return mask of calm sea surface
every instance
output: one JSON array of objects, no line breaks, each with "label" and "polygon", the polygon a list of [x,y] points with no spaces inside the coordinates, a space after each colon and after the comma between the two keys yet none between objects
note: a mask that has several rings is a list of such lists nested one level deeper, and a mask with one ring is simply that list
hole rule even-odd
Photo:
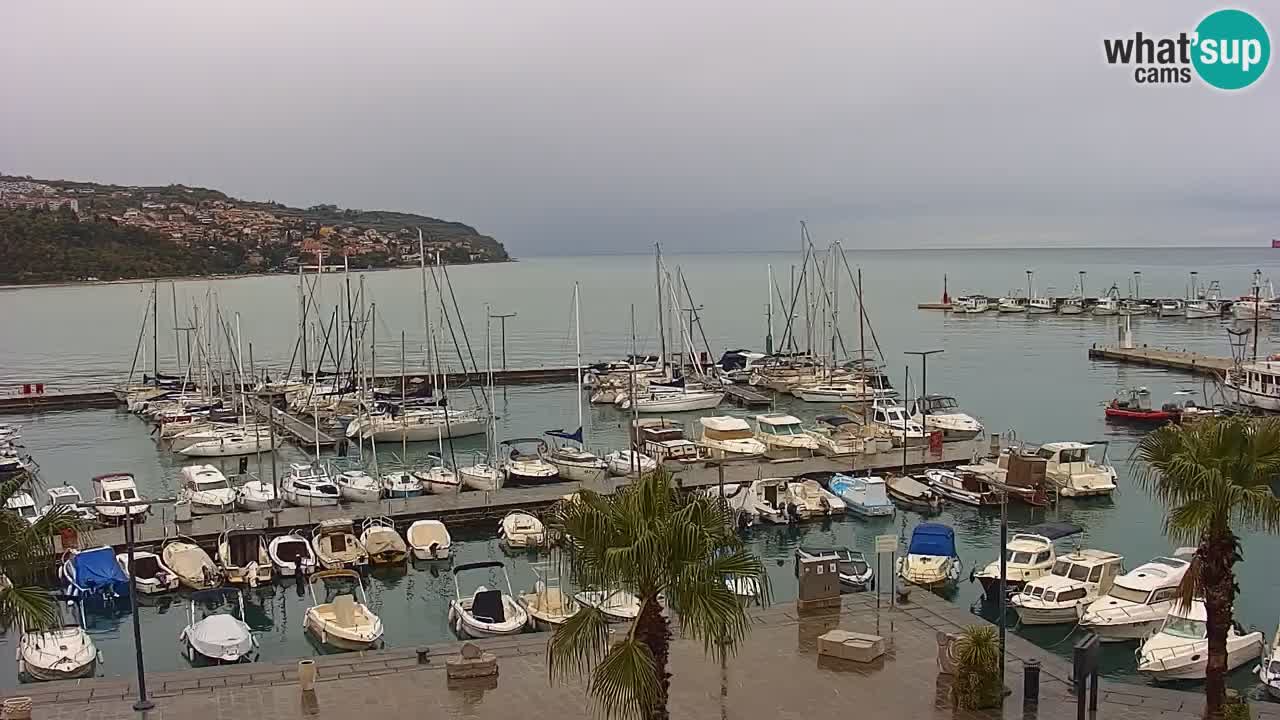
[{"label": "calm sea surface", "polygon": [[[1129,455],[1138,434],[1103,422],[1101,404],[1122,388],[1145,384],[1159,403],[1177,389],[1202,390],[1200,379],[1154,370],[1089,362],[1085,350],[1090,344],[1116,341],[1117,318],[1005,316],[968,317],[915,309],[918,302],[938,301],[946,274],[951,296],[972,292],[1000,294],[1026,286],[1026,269],[1034,270],[1039,290],[1069,295],[1080,270],[1087,271],[1087,292],[1096,296],[1115,283],[1125,296],[1137,270],[1143,296],[1183,296],[1193,269],[1202,282],[1220,280],[1228,297],[1247,292],[1255,268],[1270,276],[1279,257],[1264,249],[850,251],[849,263],[863,271],[867,310],[887,367],[900,387],[908,350],[945,349],[929,362],[928,389],[954,395],[992,431],[1014,430],[1027,441],[1106,440],[1121,474],[1122,490],[1111,501],[1066,503],[1047,519],[1071,520],[1086,528],[1081,544],[1122,553],[1130,568],[1172,548],[1161,532],[1162,511],[1130,483]],[[653,257],[532,258],[505,265],[450,268],[450,276],[475,357],[484,368],[486,313],[518,313],[506,325],[507,363],[512,369],[573,364],[572,284],[581,284],[583,353],[587,361],[620,357],[631,349],[630,308],[634,304],[640,351],[656,351]],[[0,291],[0,388],[10,393],[21,383],[42,382],[54,390],[98,388],[127,376],[151,286],[145,283]],[[117,470],[133,471],[146,495],[173,493],[180,462],[154,445],[143,422],[121,410],[86,410],[3,419],[23,424],[26,446],[41,464],[44,483],[72,482],[87,493],[91,475]],[[733,254],[666,257],[668,269],[680,267],[698,304],[711,349],[764,346],[767,265],[786,297],[797,254]],[[296,277],[257,277],[176,284],[180,326],[189,324],[193,302],[204,306],[210,292],[228,321],[239,313],[245,351],[252,342],[255,364],[281,372],[292,356],[298,332]],[[444,617],[453,591],[449,576],[411,567],[407,572],[375,574],[368,587],[373,608],[383,617],[390,646],[408,646],[451,637]],[[420,276],[415,270],[368,273],[363,280],[368,299],[377,303],[378,364],[383,372],[398,368],[403,330],[408,366],[422,366],[424,341]],[[768,564],[778,601],[793,599],[792,553],[799,542],[848,544],[869,551],[874,534],[908,531],[919,518],[902,512],[882,523],[847,520],[782,529],[754,529],[747,539]],[[262,633],[262,657],[282,658],[318,652],[301,630],[305,599],[291,583],[248,592],[250,623]],[[531,435],[577,423],[571,384],[498,389],[499,436]],[[1252,535],[1245,539],[1237,619],[1271,634],[1280,618],[1280,576],[1274,571],[1280,538]],[[1153,317],[1134,320],[1136,342],[1228,355],[1226,327],[1218,321],[1159,320]],[[175,597],[142,608],[149,669],[162,670],[186,667],[176,639],[188,616],[186,603]],[[951,507],[941,519],[956,527],[966,568],[996,559],[999,516]],[[128,675],[132,668],[131,620],[125,612],[90,618],[110,675]],[[623,446],[625,418],[610,407],[591,408],[589,444],[602,448]],[[160,370],[175,371],[171,289],[160,285]],[[503,557],[490,533],[463,535],[459,561]],[[841,329],[850,352],[857,352],[857,324],[847,276],[840,286]],[[1068,654],[1067,625],[1016,631]],[[1133,680],[1132,648],[1108,648],[1108,674]],[[508,561],[517,591],[535,581],[528,557]],[[341,275],[324,276],[322,307],[337,304]],[[964,581],[952,601],[969,608],[980,592]],[[778,406],[812,418],[814,409],[782,399]],[[13,662],[0,663],[0,684],[15,683]],[[1012,519],[1016,527],[1044,520],[1019,510]],[[441,352],[456,370],[458,357],[447,339]],[[1272,346],[1272,326],[1263,325],[1261,352]],[[305,457],[291,447],[279,453],[281,462]],[[496,321],[493,330],[495,363],[501,364]],[[408,448],[411,458],[433,449],[425,444]],[[783,311],[775,305],[775,334],[780,336]],[[1252,686],[1246,667],[1235,684]],[[401,448],[379,448],[385,462]],[[432,289],[431,314],[437,319],[439,304]]]}]

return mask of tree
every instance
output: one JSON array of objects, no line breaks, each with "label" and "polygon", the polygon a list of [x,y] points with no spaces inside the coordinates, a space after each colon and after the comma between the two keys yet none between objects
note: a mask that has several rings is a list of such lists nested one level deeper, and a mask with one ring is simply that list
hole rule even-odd
[{"label": "tree", "polygon": [[756,585],[761,603],[768,600],[767,578],[761,560],[746,550],[734,530],[729,512],[722,501],[697,495],[682,496],[665,471],[649,474],[607,497],[585,489],[558,506],[548,526],[560,539],[562,559],[577,587],[629,591],[641,602],[638,617],[625,634],[611,642],[606,618],[598,608],[582,608],[554,632],[549,642],[549,670],[552,680],[590,674],[588,691],[608,717],[663,720],[668,717],[667,701],[670,678],[667,668],[672,627],[663,606],[677,618],[683,634],[702,642],[704,651],[719,660],[733,653],[749,628],[744,603],[725,583],[731,577]]},{"label": "tree", "polygon": [[1139,462],[1135,480],[1166,507],[1165,530],[1175,541],[1196,544],[1196,551],[1181,588],[1181,601],[1185,606],[1198,596],[1205,604],[1207,625],[1206,718],[1222,718],[1226,691],[1225,678],[1227,666],[1226,639],[1233,620],[1233,605],[1237,592],[1233,566],[1243,558],[1237,530],[1280,532],[1280,500],[1270,487],[1280,470],[1280,419],[1230,418],[1208,419],[1187,426],[1168,425],[1146,435],[1135,450]]},{"label": "tree", "polygon": [[[54,599],[41,583],[48,584],[51,580],[49,569],[53,555],[52,536],[66,529],[82,529],[83,525],[73,510],[64,506],[55,506],[32,525],[10,510],[0,510],[0,565],[8,582],[0,582],[0,631],[6,632],[15,626],[36,629],[46,629],[54,626],[58,618]],[[29,478],[24,473],[0,484],[0,506],[22,490]]]}]

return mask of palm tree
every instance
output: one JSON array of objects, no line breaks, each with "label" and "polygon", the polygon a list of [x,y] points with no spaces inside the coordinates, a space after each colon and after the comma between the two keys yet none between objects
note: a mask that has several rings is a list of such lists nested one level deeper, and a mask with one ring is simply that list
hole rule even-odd
[{"label": "palm tree", "polygon": [[1280,502],[1270,485],[1280,472],[1280,419],[1253,419],[1237,417],[1205,420],[1188,426],[1166,426],[1146,435],[1135,450],[1139,462],[1135,480],[1166,507],[1165,530],[1175,541],[1196,544],[1196,552],[1182,586],[1182,604],[1189,604],[1195,596],[1203,599],[1207,615],[1206,717],[1221,718],[1226,694],[1226,639],[1233,619],[1232,610],[1237,591],[1233,567],[1242,557],[1237,530],[1280,532]]},{"label": "palm tree", "polygon": [[[53,597],[41,583],[48,585],[52,580],[49,570],[53,555],[52,536],[66,529],[82,529],[83,525],[73,509],[57,505],[32,525],[12,511],[0,509],[0,564],[4,574],[0,578],[0,631],[6,631],[15,626],[26,628],[49,628],[57,622],[57,609]],[[23,490],[30,480],[25,473],[0,483],[0,506]]]},{"label": "palm tree", "polygon": [[702,642],[704,651],[719,660],[733,653],[746,634],[749,623],[743,600],[725,583],[730,577],[756,586],[759,603],[768,601],[767,579],[761,560],[746,550],[734,530],[729,513],[722,500],[681,494],[664,471],[649,474],[607,497],[585,489],[558,506],[548,526],[560,538],[561,560],[577,587],[628,591],[638,598],[641,610],[628,631],[611,640],[605,617],[599,609],[583,608],[556,630],[549,641],[549,669],[552,680],[590,674],[588,690],[608,718],[665,720],[668,716],[667,702],[670,677],[667,668],[672,631],[664,607],[676,617],[683,634]]}]

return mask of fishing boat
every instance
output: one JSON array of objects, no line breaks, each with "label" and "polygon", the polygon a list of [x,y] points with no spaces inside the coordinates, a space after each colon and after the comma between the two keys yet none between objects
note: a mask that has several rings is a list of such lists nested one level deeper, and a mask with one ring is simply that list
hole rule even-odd
[{"label": "fishing boat", "polygon": [[136,481],[131,473],[111,473],[94,477],[92,481],[95,501],[99,503],[109,502],[138,503],[118,506],[104,505],[96,506],[98,518],[103,521],[122,522],[129,518],[134,522],[140,522],[150,510],[150,505],[143,503],[137,491]]},{"label": "fishing boat", "polygon": [[1224,392],[1228,399],[1241,406],[1267,412],[1280,412],[1280,357],[1273,355],[1267,359],[1255,362],[1243,363],[1228,370],[1224,383]]},{"label": "fishing boat", "polygon": [[273,538],[269,543],[268,550],[272,565],[277,575],[284,577],[306,576],[315,571],[317,565],[313,548],[308,540],[298,533],[291,533]]},{"label": "fishing boat", "polygon": [[902,406],[894,404],[889,400],[879,400],[872,406],[871,423],[881,428],[891,436],[895,447],[916,447],[923,446],[928,440],[921,425],[907,417],[906,411]]},{"label": "fishing boat", "polygon": [[120,568],[133,582],[138,593],[152,595],[178,590],[180,581],[176,573],[166,566],[160,556],[146,549],[135,548],[132,566],[130,566],[128,552],[117,553],[116,561]]},{"label": "fishing boat", "polygon": [[828,488],[845,503],[847,511],[866,517],[880,517],[894,515],[894,506],[888,497],[886,483],[882,478],[874,476],[859,477],[837,474],[830,479]]},{"label": "fishing boat", "polygon": [[1162,319],[1168,318],[1186,317],[1186,305],[1183,300],[1174,298],[1159,301],[1156,307],[1156,316]]},{"label": "fishing boat", "polygon": [[[235,663],[253,660],[258,642],[246,622],[243,595],[239,589],[225,588],[195,592],[191,595],[187,625],[180,634],[180,641],[184,644],[187,659],[194,664],[199,656],[220,663]],[[215,612],[223,608],[226,612]]]},{"label": "fishing boat", "polygon": [[543,523],[536,517],[528,513],[516,511],[506,514],[499,523],[499,541],[502,546],[510,550],[523,550],[542,546],[545,542],[545,529]]},{"label": "fishing boat", "polygon": [[268,543],[264,532],[256,529],[241,528],[225,530],[220,536],[218,546],[219,565],[225,579],[228,583],[253,587],[271,582],[273,575],[273,564],[268,551]]},{"label": "fishing boat", "polygon": [[1120,642],[1143,639],[1161,627],[1173,606],[1180,598],[1179,587],[1191,564],[1185,558],[1194,553],[1194,547],[1177,550],[1173,557],[1158,557],[1118,577],[1107,593],[1087,606],[1080,617],[1080,626],[1098,635],[1102,642]]},{"label": "fishing boat", "polygon": [[1121,299],[1117,313],[1121,316],[1139,316],[1146,315],[1150,310],[1150,306],[1140,300],[1131,298],[1122,300]]},{"label": "fishing boat", "polygon": [[853,591],[861,591],[874,587],[874,571],[867,562],[863,553],[844,547],[833,547],[801,545],[795,551],[797,577],[801,560],[832,557],[836,558],[840,584],[842,589]]},{"label": "fishing boat", "polygon": [[1267,694],[1274,700],[1280,700],[1280,627],[1278,627],[1268,652],[1257,669],[1256,673]]},{"label": "fishing boat", "polygon": [[951,442],[971,440],[981,433],[984,428],[980,421],[963,411],[954,397],[936,394],[932,394],[921,398],[912,406],[911,419],[920,425],[922,430],[929,431],[942,430],[944,442]]},{"label": "fishing boat", "polygon": [[184,467],[180,472],[180,484],[177,501],[188,503],[193,514],[201,515],[225,513],[233,511],[236,503],[236,492],[231,487],[225,475],[214,466],[205,464]]},{"label": "fishing boat", "polygon": [[517,599],[528,615],[531,628],[536,631],[553,631],[569,620],[581,607],[577,601],[562,589],[557,578],[545,577],[542,571],[535,567],[538,578],[530,592],[519,595]]},{"label": "fishing boat", "polygon": [[103,656],[87,631],[83,603],[76,598],[68,596],[54,596],[53,603],[57,617],[57,625],[50,629],[28,629],[23,631],[19,640],[17,654],[18,679],[23,682],[52,681],[94,677]]},{"label": "fishing boat", "polygon": [[606,455],[604,459],[608,467],[609,474],[618,477],[635,477],[654,472],[658,467],[657,462],[652,458],[640,452],[627,449],[615,451]]},{"label": "fishing boat", "polygon": [[810,457],[818,450],[817,441],[806,432],[798,418],[784,413],[770,413],[755,416],[756,427],[754,437],[765,445],[765,452],[771,459],[784,459]]},{"label": "fishing boat", "polygon": [[345,518],[335,518],[320,521],[313,532],[312,547],[319,566],[324,569],[358,569],[368,565],[369,556],[355,535],[353,521]]},{"label": "fishing boat", "polygon": [[[514,599],[514,595],[504,564],[498,561],[484,561],[453,566],[451,573],[455,588],[455,598],[450,604],[448,619],[458,636],[466,638],[480,638],[513,635],[521,633],[528,622],[528,614]],[[506,587],[506,593],[480,585],[468,596],[464,597],[459,580],[462,574],[479,570],[496,569],[501,571]]]},{"label": "fishing boat", "polygon": [[[1058,442],[1042,444],[1036,454],[1046,460],[1046,480],[1055,486],[1059,495],[1070,498],[1111,495],[1116,489],[1117,474],[1115,468],[1106,463],[1108,444],[1104,442],[1089,444],[1074,442]],[[1101,459],[1096,460],[1090,456],[1090,450],[1102,447]]]},{"label": "fishing boat", "polygon": [[977,474],[941,469],[929,469],[920,477],[937,494],[948,500],[976,507],[990,507],[1000,505],[1001,500],[998,492],[994,491],[986,481]]},{"label": "fishing boat", "polygon": [[165,543],[161,551],[162,562],[176,574],[181,585],[193,590],[205,590],[215,588],[221,585],[223,581],[221,570],[208,553],[192,540],[185,538],[176,538]]},{"label": "fishing boat", "polygon": [[1075,624],[1086,607],[1110,590],[1114,581],[1123,571],[1123,557],[1114,553],[1090,549],[1077,549],[1068,555],[1058,557],[1049,574],[1027,582],[1020,591],[1010,599],[1010,605],[1017,610],[1022,625]]},{"label": "fishing boat", "polygon": [[[1176,602],[1158,631],[1143,642],[1137,652],[1137,669],[1139,673],[1157,681],[1186,680],[1205,680],[1209,653],[1206,607],[1202,599],[1197,598],[1187,608]],[[1265,639],[1260,631],[1247,632],[1237,623],[1233,622],[1228,630],[1226,641],[1226,672],[1230,672],[1260,657],[1264,653]]]},{"label": "fishing boat", "polygon": [[408,556],[407,545],[396,530],[392,519],[385,517],[368,517],[362,524],[360,543],[369,557],[369,562],[374,565],[389,565],[402,564]]},{"label": "fishing boat", "polygon": [[904,582],[927,589],[938,588],[953,585],[960,577],[962,564],[955,547],[954,531],[951,527],[938,523],[922,523],[913,529],[906,555],[898,560],[898,575]]},{"label": "fishing boat", "polygon": [[129,596],[128,579],[116,562],[114,550],[109,545],[84,550],[68,549],[60,569],[60,575],[66,586],[65,594],[95,605],[109,604],[118,598]]},{"label": "fishing boat", "polygon": [[340,489],[329,477],[327,471],[313,464],[291,463],[285,478],[281,482],[281,494],[286,503],[300,507],[330,507],[337,506],[341,497]]},{"label": "fishing boat", "polygon": [[536,438],[515,438],[503,442],[500,447],[500,455],[505,457],[502,467],[506,483],[521,485],[540,485],[560,481],[558,469],[544,459],[544,454],[549,450],[544,440]]},{"label": "fishing boat", "polygon": [[[304,616],[304,628],[324,646],[345,651],[358,651],[370,649],[379,644],[383,636],[383,624],[379,617],[369,609],[367,597],[358,571],[344,569],[331,569],[313,573],[308,584],[312,602]],[[347,583],[355,587],[355,593],[344,593],[328,599],[330,583]],[[325,588],[326,602],[319,601],[315,588],[318,584]]]},{"label": "fishing boat", "polygon": [[699,419],[701,434],[698,444],[714,459],[747,458],[763,455],[767,449],[764,443],[755,438],[749,425],[744,419],[729,416],[707,416]]},{"label": "fishing boat", "polygon": [[972,295],[958,298],[953,305],[953,312],[960,314],[981,314],[987,312],[990,308],[989,298],[981,295]]},{"label": "fishing boat", "polygon": [[1115,288],[1113,286],[1111,293],[1097,299],[1091,311],[1092,315],[1100,317],[1117,316],[1120,311],[1120,302]]},{"label": "fishing boat", "polygon": [[1104,414],[1107,419],[1134,423],[1151,424],[1162,424],[1179,421],[1180,409],[1175,405],[1171,406],[1167,404],[1159,409],[1152,408],[1150,400],[1150,391],[1145,387],[1123,389],[1105,406]]},{"label": "fishing boat", "polygon": [[1036,296],[1029,299],[1026,307],[1028,314],[1039,315],[1052,314],[1056,312],[1057,308],[1052,298]]},{"label": "fishing boat", "polygon": [[[1005,547],[1005,567],[1004,584],[1006,593],[1017,593],[1028,582],[1048,575],[1057,560],[1054,542],[1084,532],[1080,526],[1069,523],[1045,523],[1014,534]],[[1001,584],[1001,560],[991,562],[974,574],[982,586],[985,598],[989,601],[998,601]]]},{"label": "fishing boat", "polygon": [[401,499],[422,496],[424,492],[421,480],[408,468],[382,474],[380,483],[383,497],[390,499]]},{"label": "fishing boat", "polygon": [[277,495],[273,484],[255,478],[240,485],[236,491],[236,503],[241,509],[253,511],[258,510],[268,510],[277,505]]},{"label": "fishing boat", "polygon": [[339,471],[334,479],[334,483],[337,485],[341,499],[346,501],[362,503],[369,502],[376,502],[381,498],[382,488],[378,480],[361,468],[351,468]]},{"label": "fishing boat", "polygon": [[599,610],[609,623],[626,623],[635,621],[641,611],[641,604],[639,598],[624,589],[596,589],[580,591],[574,595],[574,599],[582,606]]},{"label": "fishing boat", "polygon": [[997,303],[997,311],[1004,314],[1019,313],[1026,313],[1027,307],[1021,303],[1016,297],[1006,296],[999,299]]},{"label": "fishing boat", "polygon": [[428,494],[455,494],[461,491],[462,484],[458,474],[446,464],[440,456],[433,454],[428,454],[426,459],[427,467],[413,471],[413,475],[419,482],[423,490]]},{"label": "fishing boat", "polygon": [[891,501],[899,507],[928,515],[940,513],[942,509],[942,498],[927,485],[909,476],[891,476],[886,481],[886,488]]},{"label": "fishing boat", "polygon": [[[819,453],[827,457],[846,457],[867,452],[868,443],[862,432],[862,426],[847,416],[843,415],[828,414],[815,417],[815,426],[806,431],[814,439]],[[873,451],[876,445],[872,441],[869,445]]]},{"label": "fishing boat", "polygon": [[1079,295],[1075,295],[1064,300],[1058,307],[1057,311],[1060,315],[1075,316],[1081,315],[1085,313],[1085,301],[1083,297]]},{"label": "fishing boat", "polygon": [[452,543],[450,534],[444,523],[438,520],[420,520],[412,523],[407,530],[407,543],[415,559],[424,561],[447,560],[450,556]]}]

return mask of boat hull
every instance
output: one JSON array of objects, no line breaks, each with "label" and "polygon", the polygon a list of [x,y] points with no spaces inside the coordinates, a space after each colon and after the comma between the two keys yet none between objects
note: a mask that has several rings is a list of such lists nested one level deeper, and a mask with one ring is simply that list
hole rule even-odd
[{"label": "boat hull", "polygon": [[1017,612],[1022,625],[1042,625],[1073,624],[1077,622],[1079,616],[1079,612],[1076,606],[1068,606],[1051,608],[1035,607],[1025,607],[1013,605]]},{"label": "boat hull", "polygon": [[19,674],[33,681],[41,682],[88,678],[96,676],[99,660],[95,659],[84,665],[64,671],[59,669],[38,667],[24,660],[20,662]]},{"label": "boat hull", "polygon": [[1081,625],[1098,636],[1100,641],[1106,643],[1117,643],[1143,640],[1160,629],[1164,622],[1163,618],[1159,619],[1118,624]]},{"label": "boat hull", "polygon": [[345,651],[359,651],[371,649],[377,647],[382,641],[381,637],[369,640],[346,638],[327,631],[321,623],[309,614],[305,622],[307,631],[324,646]]},{"label": "boat hull", "polygon": [[563,481],[593,483],[603,482],[608,476],[608,466],[603,464],[589,464],[559,461],[552,459],[547,461],[556,467],[559,478]]},{"label": "boat hull", "polygon": [[711,393],[707,395],[689,396],[679,396],[667,398],[640,399],[636,401],[636,412],[643,413],[689,412],[712,409],[720,405],[724,397],[724,393]]},{"label": "boat hull", "polygon": [[483,491],[495,491],[500,488],[501,474],[496,469],[490,468],[486,470],[476,470],[468,468],[459,468],[458,473],[463,485],[474,490]]},{"label": "boat hull", "polygon": [[363,503],[368,502],[378,502],[381,498],[381,489],[377,487],[367,488],[358,488],[339,485],[341,499],[346,501]]},{"label": "boat hull", "polygon": [[282,494],[286,503],[299,507],[333,507],[339,505],[339,498],[334,496],[310,496],[284,490]]}]

